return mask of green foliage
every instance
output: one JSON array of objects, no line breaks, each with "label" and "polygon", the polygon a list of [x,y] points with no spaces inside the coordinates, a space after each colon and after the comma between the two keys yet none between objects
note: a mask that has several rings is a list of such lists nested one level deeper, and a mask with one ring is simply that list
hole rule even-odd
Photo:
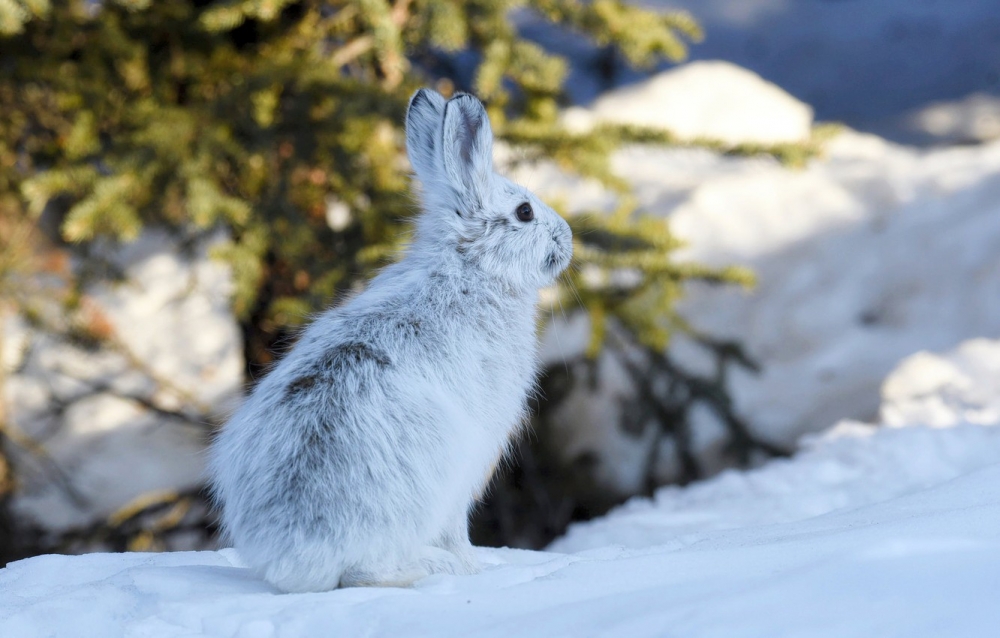
[{"label": "green foliage", "polygon": [[579,305],[589,312],[593,332],[587,354],[595,356],[603,344],[608,319],[613,317],[643,345],[657,352],[665,349],[672,331],[679,330],[689,331],[688,326],[674,310],[675,303],[682,295],[682,283],[695,279],[713,283],[738,283],[751,286],[754,282],[753,276],[748,270],[738,267],[713,269],[690,263],[680,264],[673,262],[671,253],[682,245],[667,229],[660,219],[649,217],[632,218],[631,207],[626,205],[610,216],[585,215],[569,219],[575,234],[578,238],[575,257],[581,265],[568,274],[571,297],[559,300],[565,305]]},{"label": "green foliage", "polygon": [[[151,223],[195,236],[225,229],[230,240],[216,254],[232,265],[236,281],[234,307],[249,335],[251,359],[263,364],[276,338],[386,259],[404,241],[413,208],[401,129],[407,98],[417,86],[433,83],[447,94],[455,83],[442,75],[453,51],[471,51],[478,61],[469,87],[486,100],[497,136],[536,158],[552,158],[568,169],[600,180],[625,195],[626,187],[608,168],[608,154],[621,143],[673,141],[666,134],[609,126],[585,135],[568,134],[556,125],[567,62],[519,35],[510,11],[523,8],[619,50],[634,65],[684,57],[686,41],[702,37],[697,24],[684,13],[659,14],[614,0],[358,0],[90,1],[0,0],[0,102],[0,182],[6,216],[39,218],[44,212],[58,220],[58,240],[84,247],[100,238],[128,242]],[[677,321],[671,310],[685,279],[746,283],[743,270],[713,270],[674,264],[669,256],[677,245],[663,221],[637,214],[624,197],[618,214],[573,217],[579,260],[562,297],[591,311],[597,349],[607,317],[616,316],[648,346],[662,347]]]}]

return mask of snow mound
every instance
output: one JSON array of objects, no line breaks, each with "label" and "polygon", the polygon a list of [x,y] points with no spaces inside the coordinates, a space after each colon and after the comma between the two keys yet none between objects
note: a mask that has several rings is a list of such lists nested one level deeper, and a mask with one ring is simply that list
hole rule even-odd
[{"label": "snow mound", "polygon": [[658,74],[643,82],[606,93],[588,109],[573,107],[564,112],[564,124],[572,131],[586,131],[600,123],[628,124],[664,129],[683,140],[708,139],[721,141],[733,145],[744,143],[773,144],[808,140],[811,132],[812,109],[773,84],[764,80],[752,72],[725,61],[704,61],[687,64]]},{"label": "snow mound", "polygon": [[882,428],[856,422],[842,422],[821,436],[810,438],[793,458],[774,461],[761,468],[746,472],[727,470],[712,479],[683,488],[673,486],[659,489],[653,499],[634,499],[602,519],[572,526],[566,536],[550,545],[553,551],[574,552],[611,545],[639,548],[664,545],[681,548],[711,537],[715,530],[768,526],[803,520],[831,512],[884,502],[948,481],[975,470],[1000,463],[1000,428],[966,425],[943,430],[924,427]]},{"label": "snow mound", "polygon": [[980,143],[1000,138],[1000,97],[977,92],[957,100],[937,102],[915,110],[908,117],[906,121],[909,128],[932,139],[937,143],[960,144]]},{"label": "snow mound", "polygon": [[[578,526],[546,552],[480,548],[484,571],[476,576],[426,578],[409,589],[348,589],[316,594],[280,594],[247,570],[233,551],[36,557],[0,569],[0,636],[25,638],[43,635],[172,637],[197,635],[254,637],[351,635],[382,636],[693,636],[709,638],[898,636],[936,638],[946,626],[948,637],[990,636],[1000,624],[1000,578],[1000,427],[967,424],[933,428],[919,426],[920,416],[939,417],[940,409],[909,410],[917,421],[902,428],[843,423],[808,442],[797,456],[746,473],[730,472],[698,485],[661,490],[653,501],[636,500],[600,521]],[[962,399],[950,401],[955,415],[969,415],[969,406],[994,402],[999,394],[984,395],[995,383],[1000,343],[976,340],[935,361],[952,365],[952,375],[919,372],[929,354],[907,360],[887,383],[889,402],[962,388]]]},{"label": "snow mound", "polygon": [[904,359],[883,385],[882,423],[875,425],[845,420],[820,435],[805,436],[795,457],[774,461],[751,472],[727,471],[710,480],[684,487],[671,486],[659,489],[653,499],[636,498],[601,519],[572,526],[567,535],[549,547],[556,551],[579,551],[611,544],[644,547],[665,544],[682,547],[699,541],[714,530],[773,525],[803,520],[831,512],[888,501],[1000,462],[1000,362],[1000,340],[974,339],[943,355],[923,352]]},{"label": "snow mound", "polygon": [[963,422],[985,424],[1000,423],[1000,341],[985,339],[974,339],[963,343],[956,350],[944,355],[921,352],[906,358],[886,380],[882,388],[881,420],[885,425],[902,426],[912,423],[922,423],[932,426],[951,426]]}]

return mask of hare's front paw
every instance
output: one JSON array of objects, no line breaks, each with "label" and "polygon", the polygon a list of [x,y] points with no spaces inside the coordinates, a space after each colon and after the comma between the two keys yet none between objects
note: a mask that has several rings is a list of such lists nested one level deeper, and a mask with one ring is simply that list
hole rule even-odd
[{"label": "hare's front paw", "polygon": [[481,569],[470,544],[466,541],[467,548],[463,547],[453,547],[443,548],[436,546],[431,546],[424,548],[420,561],[425,566],[428,573],[433,574],[469,575],[479,573]]},{"label": "hare's front paw", "polygon": [[475,553],[474,548],[471,544],[467,542],[464,547],[452,548],[450,550],[457,558],[460,564],[460,571],[454,572],[457,573],[467,575],[477,574],[482,571],[482,567]]},{"label": "hare's front paw", "polygon": [[452,542],[443,542],[440,546],[442,550],[446,551],[457,559],[458,563],[456,570],[450,573],[470,575],[478,573],[482,571],[482,567],[475,553],[474,547],[467,538],[457,540],[447,539]]},{"label": "hare's front paw", "polygon": [[365,565],[357,566],[345,572],[340,581],[341,587],[371,586],[406,587],[421,579],[434,574],[463,575],[478,573],[479,568],[473,555],[471,563],[451,551],[433,546],[427,546],[422,548],[412,560],[402,565]]}]

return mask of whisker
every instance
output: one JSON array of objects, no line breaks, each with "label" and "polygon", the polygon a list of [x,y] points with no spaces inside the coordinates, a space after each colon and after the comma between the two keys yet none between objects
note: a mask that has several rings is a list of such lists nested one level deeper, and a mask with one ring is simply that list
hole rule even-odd
[{"label": "whisker", "polygon": [[[573,294],[579,306],[582,308],[584,307],[584,303],[580,294],[571,277],[565,276],[566,278],[566,284],[569,289]],[[576,268],[579,269],[579,267]]]},{"label": "whisker", "polygon": [[[570,373],[566,356],[566,350],[564,349],[559,336],[559,330],[554,329],[556,342],[560,352],[566,375],[569,377]],[[566,325],[569,326],[569,321],[564,308],[561,294],[557,298],[560,312]]]}]

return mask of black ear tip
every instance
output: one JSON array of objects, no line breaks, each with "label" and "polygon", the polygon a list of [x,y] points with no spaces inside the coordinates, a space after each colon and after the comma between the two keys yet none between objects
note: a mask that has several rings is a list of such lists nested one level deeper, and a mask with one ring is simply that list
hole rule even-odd
[{"label": "black ear tip", "polygon": [[411,97],[408,104],[408,112],[411,111],[422,102],[429,102],[429,97],[427,94],[428,89],[422,88],[416,91]]},{"label": "black ear tip", "polygon": [[409,101],[407,113],[410,114],[417,110],[425,108],[431,108],[435,111],[440,111],[445,101],[441,95],[432,89],[424,87],[414,92]]},{"label": "black ear tip", "polygon": [[475,105],[482,106],[483,104],[481,100],[473,94],[467,93],[456,93],[448,102],[468,103]]},{"label": "black ear tip", "polygon": [[452,97],[447,103],[445,107],[446,114],[450,107],[454,107],[454,111],[462,118],[466,121],[467,126],[474,128],[478,128],[483,121],[489,121],[484,103],[477,96],[467,93],[459,93]]}]

